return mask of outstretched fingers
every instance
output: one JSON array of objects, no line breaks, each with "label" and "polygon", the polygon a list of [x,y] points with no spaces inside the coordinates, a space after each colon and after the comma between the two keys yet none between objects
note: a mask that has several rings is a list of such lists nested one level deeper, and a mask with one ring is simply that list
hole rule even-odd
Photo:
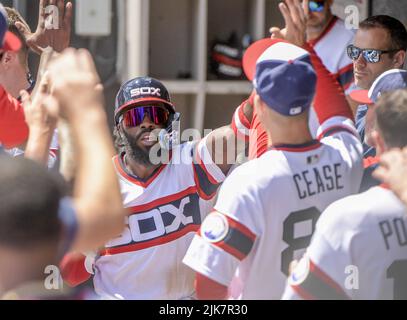
[{"label": "outstretched fingers", "polygon": [[72,2],[68,2],[65,7],[65,12],[63,20],[63,27],[70,35],[72,23],[73,10],[73,6]]}]

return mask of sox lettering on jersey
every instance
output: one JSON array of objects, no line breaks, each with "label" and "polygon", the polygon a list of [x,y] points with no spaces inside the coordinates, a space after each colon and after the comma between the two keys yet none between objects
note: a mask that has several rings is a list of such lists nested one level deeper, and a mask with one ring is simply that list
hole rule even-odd
[{"label": "sox lettering on jersey", "polygon": [[135,242],[144,242],[158,238],[181,230],[186,226],[194,224],[199,225],[201,221],[199,210],[199,200],[197,194],[191,194],[185,197],[157,207],[148,211],[142,212],[135,212],[125,219],[127,226],[121,236],[109,242],[105,247],[116,247],[126,245]]}]

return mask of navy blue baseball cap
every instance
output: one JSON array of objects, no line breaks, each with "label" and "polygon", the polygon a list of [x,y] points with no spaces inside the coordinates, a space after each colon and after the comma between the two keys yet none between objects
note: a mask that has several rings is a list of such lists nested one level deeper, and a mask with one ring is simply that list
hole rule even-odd
[{"label": "navy blue baseball cap", "polygon": [[6,11],[3,5],[0,2],[0,41],[1,41],[0,45],[1,45],[0,49],[2,50],[11,51],[19,51],[21,47],[21,42],[18,37],[9,31],[8,30],[8,16]]},{"label": "navy blue baseball cap", "polygon": [[271,45],[261,54],[256,63],[256,71],[253,83],[258,95],[271,109],[285,116],[296,116],[301,114],[309,109],[312,103],[316,89],[317,77],[311,62],[310,53],[299,47],[289,43],[280,41]]},{"label": "navy blue baseball cap", "polygon": [[407,88],[407,71],[400,69],[392,69],[385,72],[379,76],[371,86],[370,90],[356,90],[350,93],[350,97],[355,101],[362,104],[370,105],[376,103],[381,95],[386,92]]},{"label": "navy blue baseball cap", "polygon": [[[310,107],[315,93],[316,81],[316,75],[312,67],[310,57],[308,52],[281,39],[264,38],[255,42],[247,49],[243,58],[243,67],[247,78],[253,82],[258,94],[269,107],[284,115],[292,116],[302,113]],[[264,69],[273,69],[277,67],[280,67],[273,72],[267,71],[269,76],[265,77]],[[259,77],[263,75],[262,80],[259,87],[257,77]],[[289,72],[293,72],[295,77],[287,77]],[[289,68],[286,64],[291,65]]]}]

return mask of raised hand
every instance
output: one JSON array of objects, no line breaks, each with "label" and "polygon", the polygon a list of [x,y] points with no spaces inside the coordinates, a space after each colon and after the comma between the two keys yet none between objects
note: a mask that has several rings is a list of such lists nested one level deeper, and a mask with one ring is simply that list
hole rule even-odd
[{"label": "raised hand", "polygon": [[46,99],[49,93],[49,87],[48,78],[46,74],[45,74],[40,83],[37,93],[33,97],[29,95],[27,91],[23,90],[21,93],[22,102],[24,109],[26,121],[30,129],[30,131],[35,130],[48,131],[52,133],[55,128],[56,124],[56,118],[50,115],[45,107]]},{"label": "raised hand", "polygon": [[49,149],[53,133],[56,126],[57,118],[49,113],[46,104],[50,102],[47,98],[49,94],[49,86],[46,74],[42,79],[36,94],[32,98],[27,91],[21,91],[22,102],[24,109],[26,121],[30,130],[29,137],[25,152],[25,157],[29,158],[42,164],[46,165],[48,161]]},{"label": "raised hand", "polygon": [[49,76],[52,88],[52,94],[58,101],[60,109],[59,113],[61,117],[68,118],[73,115],[83,116],[83,112],[88,113],[93,108],[99,108],[103,103],[103,97],[102,90],[98,89],[100,86],[100,80],[95,67],[92,57],[88,51],[84,49],[77,50],[69,48],[50,62],[48,68]]},{"label": "raised hand", "polygon": [[306,26],[307,22],[306,13],[303,9],[308,5],[308,1],[303,1],[306,3],[301,3],[300,0],[286,0],[286,3],[280,3],[279,8],[284,18],[285,22],[285,27],[282,31],[279,27],[274,27],[270,28],[271,37],[285,39],[293,44],[302,47],[306,42]]},{"label": "raised hand", "polygon": [[[34,51],[40,55],[43,49],[50,46],[57,52],[61,52],[69,46],[70,42],[73,6],[70,1],[65,4],[65,0],[40,0],[38,24],[36,31],[32,34],[21,22],[16,22],[16,26],[25,37],[27,45]],[[54,20],[53,12],[52,10],[48,11],[51,6],[56,6],[57,10],[57,20]],[[56,23],[58,25],[52,25]]]}]

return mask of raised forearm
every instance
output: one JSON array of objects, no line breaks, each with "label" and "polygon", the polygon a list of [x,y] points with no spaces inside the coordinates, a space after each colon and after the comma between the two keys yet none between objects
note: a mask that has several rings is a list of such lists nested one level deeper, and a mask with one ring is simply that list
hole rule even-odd
[{"label": "raised forearm", "polygon": [[45,129],[30,129],[29,137],[25,151],[25,157],[33,160],[37,162],[46,166],[48,162],[50,145],[52,140],[53,130]]},{"label": "raised forearm", "polygon": [[253,103],[255,92],[253,91],[250,97],[237,108],[232,118],[231,124],[217,129],[210,134],[207,139],[207,146],[215,163],[220,167],[223,173],[227,174],[232,166],[236,163],[237,156],[245,151],[249,144],[249,136],[251,124],[253,116]]},{"label": "raised forearm", "polygon": [[73,200],[77,215],[79,229],[72,249],[79,251],[86,251],[97,248],[112,238],[116,237],[123,231],[125,211],[123,207],[118,180],[112,164],[112,158],[114,154],[114,148],[107,122],[107,118],[103,105],[103,94],[97,88],[100,82],[93,60],[89,52],[83,49],[68,49],[50,62],[49,73],[53,90],[53,97],[60,117],[66,119],[71,128],[72,139],[77,151],[77,170],[75,180]]},{"label": "raised forearm", "polygon": [[311,55],[311,60],[317,75],[317,83],[316,94],[314,100],[314,108],[319,120],[321,124],[331,117],[337,116],[341,116],[353,119],[353,114],[347,100],[342,88],[336,79],[326,68],[312,47],[307,44],[303,46]]},{"label": "raised forearm", "polygon": [[[96,247],[102,245],[108,238],[112,238],[120,234],[124,226],[124,210],[122,206],[122,199],[119,191],[118,180],[112,164],[112,158],[115,152],[111,139],[107,123],[106,115],[102,112],[97,110],[93,110],[81,115],[71,121],[72,127],[72,135],[76,147],[78,164],[78,169],[75,182],[74,193],[75,204],[78,212],[79,225],[82,229],[75,245],[76,250],[84,247]],[[91,232],[92,238],[88,236]]]},{"label": "raised forearm", "polygon": [[60,166],[59,170],[61,174],[70,185],[73,186],[73,182],[76,174],[77,160],[74,142],[72,138],[71,129],[68,123],[65,120],[61,119],[58,122],[58,134],[60,149]]}]

